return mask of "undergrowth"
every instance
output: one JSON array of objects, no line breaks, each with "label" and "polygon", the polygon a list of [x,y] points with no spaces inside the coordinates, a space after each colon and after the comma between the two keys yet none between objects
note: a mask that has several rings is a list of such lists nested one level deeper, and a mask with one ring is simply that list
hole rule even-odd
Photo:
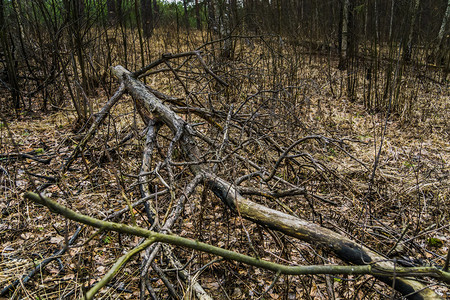
[{"label": "undergrowth", "polygon": [[[253,200],[317,223],[343,234],[407,265],[443,265],[450,241],[449,214],[450,181],[449,176],[450,151],[449,138],[450,93],[446,85],[411,72],[403,76],[401,97],[411,97],[410,106],[387,114],[387,110],[369,111],[364,105],[364,83],[359,86],[356,102],[345,97],[346,72],[336,69],[337,61],[331,56],[305,54],[296,46],[280,45],[277,37],[236,38],[232,60],[220,58],[221,43],[210,44],[200,48],[206,64],[230,86],[224,87],[206,75],[198,61],[181,59],[174,62],[180,81],[170,71],[160,70],[145,80],[149,86],[166,94],[182,98],[188,106],[207,110],[223,127],[231,110],[234,119],[228,129],[230,138],[238,142],[235,151],[270,170],[280,153],[273,149],[284,149],[300,138],[314,134],[326,136],[341,142],[333,143],[309,142],[301,145],[293,154],[300,158],[295,163],[287,160],[276,172],[278,177],[301,186],[316,197],[287,197],[276,202],[253,196]],[[68,221],[22,199],[22,193],[34,189],[51,177],[59,177],[58,170],[83,136],[83,130],[74,133],[75,111],[67,104],[65,108],[44,113],[20,111],[14,117],[3,110],[0,129],[0,186],[2,196],[0,230],[0,287],[20,278],[53,252],[63,247],[78,225]],[[45,194],[76,210],[101,219],[126,206],[126,199],[140,199],[137,181],[145,139],[143,124],[129,96],[116,106],[84,153],[60,180],[45,190]],[[175,249],[186,268],[211,295],[219,299],[260,298],[284,299],[327,298],[386,299],[393,292],[371,277],[321,276],[283,276],[266,292],[274,278],[270,272],[230,262],[221,261],[210,255],[183,249]],[[246,254],[284,263],[303,264],[339,263],[338,259],[315,247],[251,223],[231,214],[212,194],[198,186],[198,193],[191,198],[174,233]],[[19,299],[37,299],[78,298],[84,290],[99,280],[118,257],[138,243],[136,238],[84,228],[74,246],[42,270],[28,284],[19,284],[12,297]],[[135,299],[139,294],[139,258],[135,258],[98,297],[104,299]],[[230,181],[251,172],[251,167],[244,161],[230,159],[218,165],[217,174]],[[188,109],[179,113],[201,133],[220,140],[222,132]],[[186,167],[178,167],[175,175],[177,188],[182,190],[191,175]],[[151,273],[153,289],[162,297],[168,293],[156,273]],[[107,94],[99,88],[97,96],[89,99],[97,110],[107,101]],[[170,204],[170,196],[158,197],[156,204],[162,213],[157,217],[164,220],[164,211]],[[162,130],[158,146],[166,148],[171,139],[168,131]],[[135,209],[138,225],[148,227],[144,210]],[[439,293],[449,296],[448,286],[435,285],[434,289]],[[22,153],[50,160],[48,165],[31,159]],[[164,190],[164,185],[151,182],[153,191]],[[179,294],[190,295],[191,291],[178,285]],[[117,221],[131,223],[130,215],[123,215]],[[166,275],[176,281],[177,273],[169,270]],[[156,260],[163,265],[167,257],[161,254]],[[376,157],[380,149],[379,160],[374,170]],[[257,178],[248,182],[258,186]],[[190,43],[200,46],[201,39]]]}]

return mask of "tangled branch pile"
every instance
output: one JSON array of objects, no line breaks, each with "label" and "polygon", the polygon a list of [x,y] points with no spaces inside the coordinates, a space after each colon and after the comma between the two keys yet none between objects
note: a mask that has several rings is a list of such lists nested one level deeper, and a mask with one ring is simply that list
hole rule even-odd
[{"label": "tangled branch pile", "polygon": [[[301,61],[282,57],[276,50],[244,61],[215,59],[214,48],[209,52],[194,51],[178,54],[168,54],[141,70],[132,73],[120,66],[112,68],[112,72],[120,83],[120,87],[91,123],[90,127],[62,165],[53,183],[41,185],[37,190],[42,194],[29,193],[25,196],[72,220],[96,227],[100,230],[83,241],[83,245],[89,249],[89,243],[96,235],[111,231],[127,234],[139,235],[143,240],[128,239],[120,242],[124,249],[134,246],[114,264],[107,273],[91,282],[81,294],[90,299],[115,276],[132,256],[143,251],[136,285],[142,298],[168,292],[175,299],[194,291],[198,298],[209,299],[207,290],[213,290],[207,279],[200,279],[202,272],[218,276],[217,265],[237,273],[248,272],[240,263],[215,261],[212,254],[234,261],[274,271],[276,275],[272,282],[243,291],[242,286],[233,290],[234,298],[257,292],[259,297],[272,292],[283,274],[345,274],[350,281],[352,293],[382,290],[364,274],[372,275],[407,297],[420,299],[438,297],[435,291],[411,276],[427,277],[430,282],[449,282],[448,261],[444,268],[419,266],[409,269],[389,257],[399,252],[404,232],[391,233],[384,223],[376,218],[378,202],[383,196],[374,184],[375,168],[351,154],[356,147],[366,147],[366,142],[346,136],[336,137],[329,132],[320,134],[308,122],[306,111],[311,109],[310,91],[322,88],[316,81],[299,80]],[[67,174],[77,172],[77,168],[84,168],[90,185],[102,184],[107,169],[118,185],[108,192],[104,210],[93,211],[62,196],[61,192],[53,193],[68,207],[75,208],[94,218],[83,216],[48,199],[42,192],[56,182],[63,193],[69,180]],[[311,294],[312,285],[323,285],[326,293],[333,294],[333,277],[327,276],[316,279],[282,279],[289,293],[298,297]],[[120,106],[121,117],[113,120],[114,139],[100,131],[104,122]],[[387,232],[390,236],[387,242],[378,246],[373,224],[378,224],[379,232]],[[150,76],[166,86],[166,91],[157,90],[143,82]],[[316,109],[316,117],[327,118],[319,101]],[[67,230],[64,245],[75,244],[77,236],[70,242]],[[210,253],[190,252],[183,248],[168,246],[175,245]],[[242,39],[235,45],[238,49],[243,42],[254,43],[249,39]],[[339,172],[344,166],[339,161],[346,162],[347,175]],[[121,103],[125,93],[134,101]],[[152,282],[151,274],[161,280],[160,284]],[[14,283],[2,291],[6,293],[13,289]],[[338,268],[337,263],[351,265]],[[354,220],[345,213],[357,215]],[[176,282],[177,275],[185,283]]]}]

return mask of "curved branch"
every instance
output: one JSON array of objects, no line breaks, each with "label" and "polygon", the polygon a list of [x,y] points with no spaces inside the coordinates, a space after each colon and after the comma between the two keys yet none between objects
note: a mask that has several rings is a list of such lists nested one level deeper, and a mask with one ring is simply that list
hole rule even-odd
[{"label": "curved branch", "polygon": [[325,137],[318,135],[311,135],[313,136],[308,136],[300,139],[295,142],[285,150],[282,154],[278,159],[273,168],[272,171],[267,177],[263,178],[264,181],[270,181],[274,176],[276,172],[276,171],[281,163],[287,156],[290,151],[299,144],[305,141],[312,139],[317,139],[321,140],[326,139]]},{"label": "curved branch", "polygon": [[[288,275],[344,274],[349,275],[368,274],[376,276],[412,276],[419,277],[430,276],[438,278],[445,282],[450,283],[450,273],[438,269],[433,267],[423,267],[406,268],[395,266],[393,267],[385,266],[384,262],[374,262],[371,264],[360,266],[315,265],[307,266],[289,266],[271,262],[252,257],[197,241],[174,235],[160,233],[133,226],[100,220],[76,212],[44,196],[34,193],[28,192],[24,194],[25,198],[47,207],[53,212],[64,216],[74,221],[98,228],[110,231],[138,236],[148,238],[147,242],[141,245],[148,246],[154,242],[158,242],[170,244],[188,248],[220,256],[226,259],[236,261],[253,266],[258,267]],[[138,246],[135,250],[142,249]]]}]

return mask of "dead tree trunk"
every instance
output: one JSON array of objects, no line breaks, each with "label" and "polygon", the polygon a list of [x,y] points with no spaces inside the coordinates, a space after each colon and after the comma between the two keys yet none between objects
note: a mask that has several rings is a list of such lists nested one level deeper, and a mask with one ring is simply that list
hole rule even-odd
[{"label": "dead tree trunk", "polygon": [[[163,123],[170,128],[174,136],[171,145],[178,143],[184,153],[193,174],[201,176],[207,187],[232,210],[239,213],[244,218],[291,236],[321,247],[326,250],[331,252],[344,261],[355,265],[375,264],[383,268],[394,268],[395,264],[385,257],[346,237],[321,226],[299,218],[264,206],[248,199],[241,195],[239,187],[219,177],[210,170],[196,163],[201,161],[201,152],[196,143],[196,137],[200,136],[187,122],[162,102],[152,93],[146,87],[143,83],[134,78],[130,72],[121,66],[111,68],[114,74],[125,86],[129,94],[151,112],[156,120]],[[393,287],[404,295],[411,299],[431,299],[440,297],[421,282],[404,278],[395,278],[383,276],[377,276],[378,279]],[[169,148],[166,164],[170,168],[172,164],[170,150]],[[269,175],[264,178],[269,181],[274,175]]]}]

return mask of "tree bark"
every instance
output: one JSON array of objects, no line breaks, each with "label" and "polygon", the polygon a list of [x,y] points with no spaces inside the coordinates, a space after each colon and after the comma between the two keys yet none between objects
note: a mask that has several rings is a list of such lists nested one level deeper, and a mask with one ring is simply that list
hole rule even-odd
[{"label": "tree bark", "polygon": [[[0,0],[0,44],[3,49],[5,58],[6,66],[6,71],[8,86],[11,94],[12,102],[14,109],[19,109],[21,105],[20,98],[20,91],[14,54],[13,48],[14,50],[13,40],[8,38],[8,30],[9,26],[7,26],[5,16],[5,5],[4,0]],[[10,40],[11,44],[8,42]]]},{"label": "tree bark", "polygon": [[198,1],[199,0],[195,0],[195,6],[196,22],[197,30],[201,30],[201,26],[200,9],[200,5]]},{"label": "tree bark", "polygon": [[[330,230],[318,225],[256,203],[242,196],[237,187],[214,174],[199,165],[193,164],[189,166],[196,176],[203,176],[207,187],[231,209],[245,218],[262,225],[279,231],[291,236],[321,247],[332,252],[341,259],[349,263],[360,265],[375,263],[381,267],[390,268],[396,267],[393,262],[362,245]],[[148,111],[152,112],[156,118],[170,128],[174,135],[179,137],[179,142],[186,158],[192,161],[199,161],[201,156],[194,139],[195,132],[192,127],[172,110],[164,104],[139,81],[132,77],[130,72],[119,65],[111,69],[113,74],[124,83],[129,94],[137,101],[142,102]],[[376,277],[391,286],[410,299],[439,299],[439,296],[420,282],[404,278],[394,278],[383,276]]]},{"label": "tree bark", "polygon": [[152,35],[154,27],[154,17],[152,5],[152,0],[141,0],[141,17],[142,21],[143,31],[145,37],[149,37]]},{"label": "tree bark", "polygon": [[437,38],[439,47],[442,43],[442,42],[447,24],[450,18],[450,0],[448,0],[446,11],[442,21],[440,29]]},{"label": "tree bark", "polygon": [[389,27],[389,40],[391,43],[392,39],[392,31],[394,15],[395,0],[391,0],[390,16]]},{"label": "tree bark", "polygon": [[348,56],[347,58],[348,50],[348,36],[349,14],[349,10],[350,0],[343,0],[343,3],[341,17],[341,22],[340,47],[340,57],[339,64],[338,68],[342,70],[346,68],[347,62]]},{"label": "tree bark", "polygon": [[405,44],[404,42],[403,53],[403,60],[409,62],[411,59],[412,45],[413,41],[414,29],[417,16],[418,10],[420,4],[420,0],[414,0],[414,3],[411,12],[411,16],[409,30],[407,40]]},{"label": "tree bark", "polygon": [[446,31],[446,27],[448,22],[450,18],[450,0],[448,0],[446,11],[442,21],[440,29],[437,38],[437,42],[436,51],[435,49],[436,64],[439,64],[442,56],[443,44],[443,39]]}]

